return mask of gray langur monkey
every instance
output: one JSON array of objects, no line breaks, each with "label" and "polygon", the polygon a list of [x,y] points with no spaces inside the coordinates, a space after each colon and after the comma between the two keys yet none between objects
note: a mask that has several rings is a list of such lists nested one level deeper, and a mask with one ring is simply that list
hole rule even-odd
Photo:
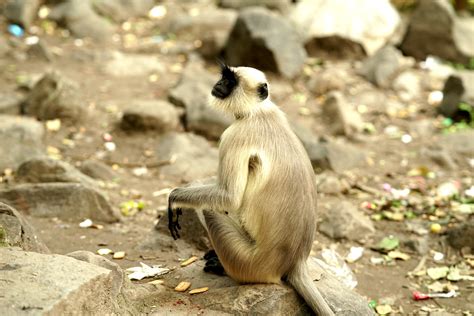
[{"label": "gray langur monkey", "polygon": [[236,121],[222,133],[219,149],[218,177],[216,183],[177,188],[170,193],[168,213],[170,234],[176,239],[180,228],[178,219],[184,209],[202,209],[211,243],[226,273],[235,280],[242,283],[281,283],[283,278],[289,282],[317,314],[325,316],[334,314],[309,276],[307,262],[314,238],[316,219],[316,194],[314,173],[308,156],[300,141],[291,129],[285,115],[269,98],[267,79],[261,71],[253,68],[223,66],[221,78],[212,89],[211,105],[234,115]]}]

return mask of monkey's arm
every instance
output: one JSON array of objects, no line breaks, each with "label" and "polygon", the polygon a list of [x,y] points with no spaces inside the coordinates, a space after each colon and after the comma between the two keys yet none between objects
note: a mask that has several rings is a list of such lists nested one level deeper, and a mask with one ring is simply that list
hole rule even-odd
[{"label": "monkey's arm", "polygon": [[[170,194],[168,211],[169,221],[169,228],[174,238],[179,237],[178,229],[180,229],[178,220],[182,209],[190,208],[195,209],[203,209],[220,212],[230,211],[238,209],[241,205],[247,181],[250,155],[248,153],[242,152],[237,155],[225,155],[220,158],[218,179],[217,183],[195,186],[178,188],[173,190]],[[174,214],[173,210],[176,210],[176,214]]]}]

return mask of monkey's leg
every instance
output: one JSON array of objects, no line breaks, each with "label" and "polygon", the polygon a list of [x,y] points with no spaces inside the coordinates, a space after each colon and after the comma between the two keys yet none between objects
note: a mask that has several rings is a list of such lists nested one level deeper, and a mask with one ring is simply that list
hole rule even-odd
[{"label": "monkey's leg", "polygon": [[[256,242],[252,240],[246,232],[232,219],[228,216],[223,214],[210,211],[203,211],[211,242],[227,274],[237,281],[245,283],[281,283],[281,278],[284,273],[284,254],[276,250],[268,250],[264,252],[256,246]],[[272,258],[272,260],[267,259]]]}]

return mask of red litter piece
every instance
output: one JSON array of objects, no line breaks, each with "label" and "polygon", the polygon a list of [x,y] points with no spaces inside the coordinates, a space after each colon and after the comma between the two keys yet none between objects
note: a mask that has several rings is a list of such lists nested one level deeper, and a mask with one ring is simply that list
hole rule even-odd
[{"label": "red litter piece", "polygon": [[413,299],[416,301],[425,300],[430,299],[430,296],[427,294],[422,293],[417,291],[414,291],[413,294]]}]

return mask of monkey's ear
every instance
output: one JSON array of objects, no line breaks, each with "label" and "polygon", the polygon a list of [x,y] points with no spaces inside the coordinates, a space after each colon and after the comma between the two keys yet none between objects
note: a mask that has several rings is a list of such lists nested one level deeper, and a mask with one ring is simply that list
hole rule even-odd
[{"label": "monkey's ear", "polygon": [[228,67],[224,60],[220,58],[216,58],[216,61],[219,66],[220,66],[221,70],[223,70]]}]

